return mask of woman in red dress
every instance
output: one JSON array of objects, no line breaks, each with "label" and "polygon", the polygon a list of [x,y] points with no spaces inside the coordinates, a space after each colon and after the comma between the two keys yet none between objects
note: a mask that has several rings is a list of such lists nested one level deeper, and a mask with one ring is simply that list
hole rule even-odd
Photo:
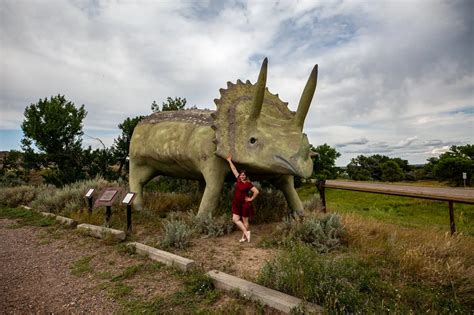
[{"label": "woman in red dress", "polygon": [[[251,183],[244,170],[238,172],[232,161],[232,156],[228,155],[227,160],[233,173],[237,179],[234,197],[232,204],[232,217],[233,221],[243,233],[243,235],[239,242],[250,242],[250,238],[251,234],[249,228],[249,217],[253,217],[254,210],[253,208],[252,201],[256,198],[259,193],[258,189]],[[250,190],[252,193],[252,197],[248,196]]]}]

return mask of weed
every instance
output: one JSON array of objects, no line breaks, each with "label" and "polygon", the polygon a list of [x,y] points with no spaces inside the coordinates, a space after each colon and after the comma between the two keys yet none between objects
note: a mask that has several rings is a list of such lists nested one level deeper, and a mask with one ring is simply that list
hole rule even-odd
[{"label": "weed", "polygon": [[118,275],[113,277],[111,280],[113,282],[121,281],[132,277],[138,272],[143,269],[144,265],[142,264],[137,264],[139,265],[135,265],[127,267],[122,273]]},{"label": "weed", "polygon": [[73,263],[73,264],[70,268],[72,274],[76,276],[82,276],[83,274],[91,272],[92,270],[90,263],[93,258],[93,256],[86,256]]},{"label": "weed", "polygon": [[114,298],[121,298],[131,293],[133,289],[133,288],[123,283],[119,282],[111,286],[107,286],[109,294]]},{"label": "weed", "polygon": [[164,299],[162,297],[158,297],[156,298],[155,298],[150,301],[137,301],[139,300],[128,301],[124,304],[127,309],[127,313],[132,314],[157,314],[163,311],[163,306],[165,303]]},{"label": "weed", "polygon": [[120,243],[116,245],[116,247],[119,253],[127,255],[134,255],[136,252],[136,247],[128,244]]}]

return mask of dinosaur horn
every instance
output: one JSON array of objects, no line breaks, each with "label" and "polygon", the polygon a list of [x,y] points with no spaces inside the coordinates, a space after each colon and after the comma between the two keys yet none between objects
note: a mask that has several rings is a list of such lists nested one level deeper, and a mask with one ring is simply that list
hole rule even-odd
[{"label": "dinosaur horn", "polygon": [[317,83],[318,69],[318,65],[315,65],[311,73],[306,85],[302,94],[294,120],[295,123],[301,131],[303,128],[304,122],[312,100],[316,87]]},{"label": "dinosaur horn", "polygon": [[265,91],[267,74],[267,68],[268,60],[269,59],[265,58],[262,64],[257,83],[256,82],[255,89],[255,93],[253,99],[250,116],[249,119],[255,121],[257,120],[260,114],[262,108]]}]

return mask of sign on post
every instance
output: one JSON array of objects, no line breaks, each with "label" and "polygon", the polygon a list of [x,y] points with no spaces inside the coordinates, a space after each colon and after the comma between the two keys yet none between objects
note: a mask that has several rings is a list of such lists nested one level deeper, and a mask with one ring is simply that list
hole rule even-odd
[{"label": "sign on post", "polygon": [[89,213],[92,213],[93,205],[93,194],[95,190],[96,189],[90,188],[85,195],[86,199],[87,197],[88,209]]},{"label": "sign on post", "polygon": [[127,193],[123,200],[122,201],[123,204],[130,205],[133,201],[135,197],[136,194],[132,192],[131,193]]},{"label": "sign on post", "polygon": [[127,205],[127,233],[131,233],[132,231],[132,203],[136,195],[136,194],[132,192],[128,192],[122,201],[122,203]]},{"label": "sign on post", "polygon": [[91,198],[93,193],[95,190],[91,188],[92,189],[89,189],[85,195],[86,198]]},{"label": "sign on post", "polygon": [[108,226],[110,219],[112,210],[111,207],[114,202],[119,194],[117,193],[123,189],[121,188],[106,188],[106,189],[102,191],[100,198],[96,200],[94,204],[94,208],[102,206],[106,206],[106,210],[105,225]]}]

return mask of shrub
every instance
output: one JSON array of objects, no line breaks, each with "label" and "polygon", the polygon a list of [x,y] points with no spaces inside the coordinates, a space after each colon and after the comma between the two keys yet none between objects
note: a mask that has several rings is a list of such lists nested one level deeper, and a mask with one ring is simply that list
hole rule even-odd
[{"label": "shrub", "polygon": [[99,191],[110,186],[119,186],[120,184],[116,182],[109,182],[101,178],[95,178],[97,179],[77,182],[63,187],[63,188],[44,190],[40,192],[31,204],[32,207],[40,211],[58,213],[64,210],[67,211],[74,211],[82,208],[85,206],[84,195],[89,188],[93,188]]},{"label": "shrub", "polygon": [[260,188],[260,193],[253,203],[255,211],[254,222],[258,224],[262,223],[277,222],[281,221],[282,219],[290,213],[286,200],[282,192],[278,190],[271,188]]},{"label": "shrub", "polygon": [[44,192],[50,192],[54,191],[54,186],[44,185],[37,186],[27,185],[22,185],[24,186],[8,187],[0,189],[0,202],[4,205],[11,207],[17,207],[21,205],[29,205],[39,195]]},{"label": "shrub", "polygon": [[312,212],[320,210],[322,207],[322,203],[320,198],[319,197],[319,196],[314,195],[309,199],[305,201],[303,201],[303,208],[305,211]]},{"label": "shrub", "polygon": [[182,221],[176,219],[172,216],[169,220],[165,221],[163,226],[164,230],[164,234],[163,239],[161,242],[161,246],[165,248],[169,247],[173,247],[183,249],[189,246],[193,231],[187,224]]},{"label": "shrub", "polygon": [[149,212],[153,213],[162,214],[167,212],[186,211],[190,209],[196,208],[200,201],[200,194],[184,193],[154,192],[149,192],[144,195],[144,208]]},{"label": "shrub", "polygon": [[216,237],[228,234],[232,232],[234,225],[232,221],[229,216],[222,215],[214,218],[212,214],[202,215],[198,216],[198,215],[191,214],[192,216],[192,223],[195,230],[199,233],[208,236],[212,237]]},{"label": "shrub", "polygon": [[295,220],[287,219],[282,224],[283,229],[282,240],[282,244],[291,245],[294,243],[302,243],[310,245],[319,253],[326,253],[339,247],[342,243],[346,234],[345,229],[342,224],[340,216],[336,214],[330,214],[319,219],[316,217],[309,217],[300,222]]}]

